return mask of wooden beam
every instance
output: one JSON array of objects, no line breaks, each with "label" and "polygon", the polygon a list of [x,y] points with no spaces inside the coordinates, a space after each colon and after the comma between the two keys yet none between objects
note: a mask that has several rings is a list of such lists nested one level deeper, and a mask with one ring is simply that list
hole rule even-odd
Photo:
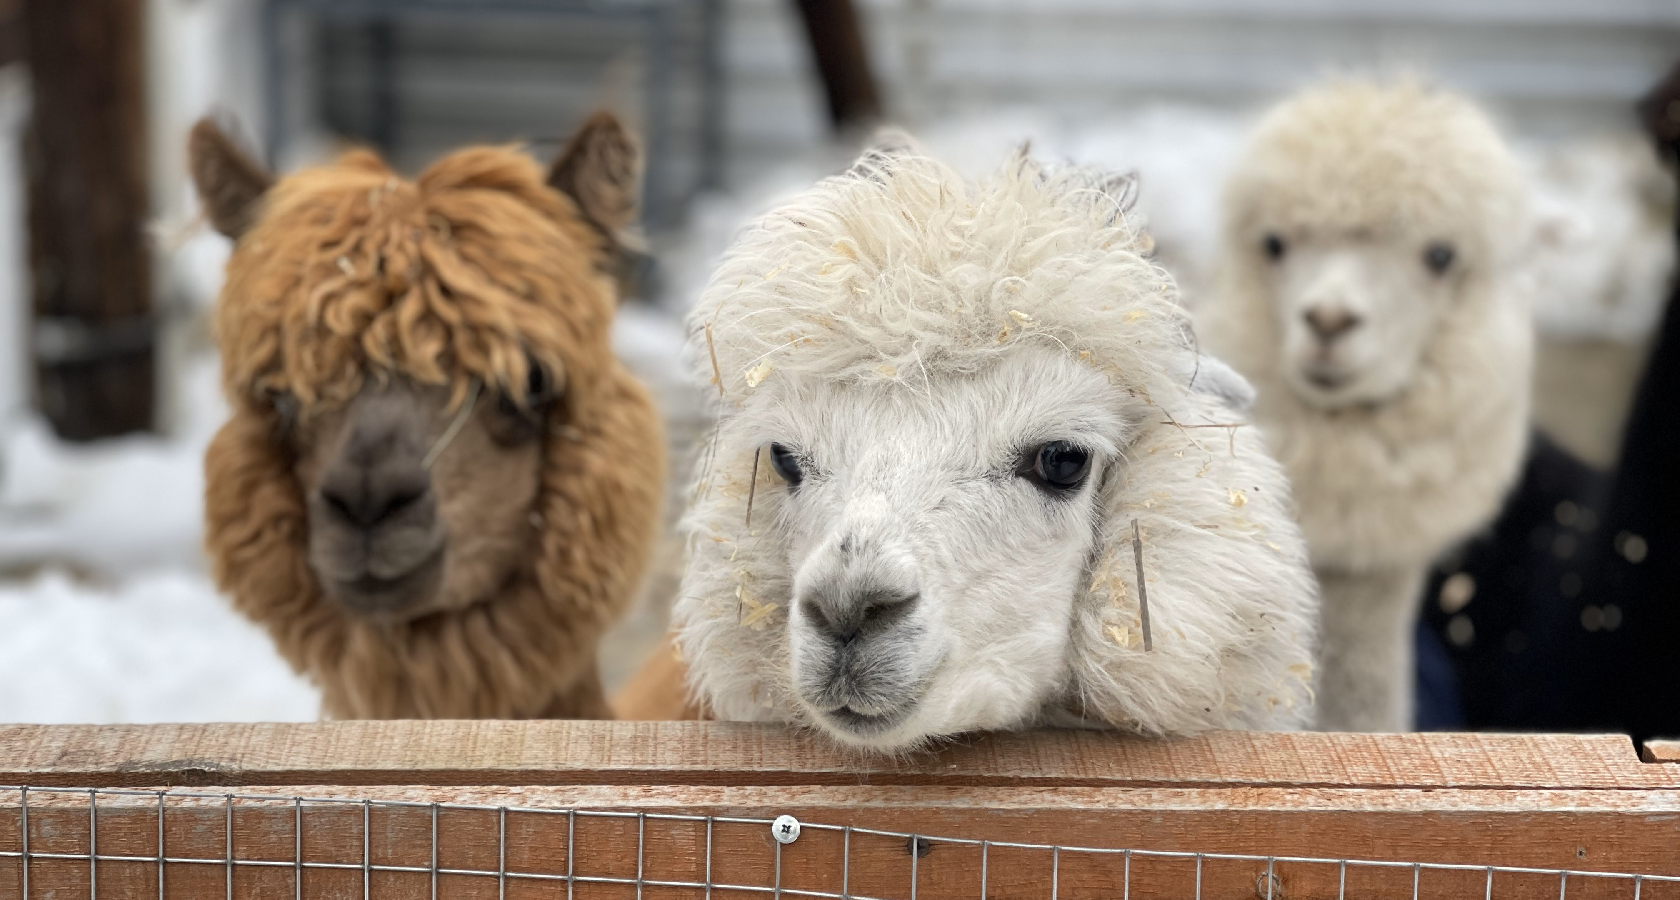
[{"label": "wooden beam", "polygon": [[[1293,858],[1272,863],[1274,898],[1485,897],[1489,866],[1680,876],[1680,792],[1446,790],[1438,792],[1276,788],[1237,792],[1219,789],[817,787],[485,788],[297,786],[297,795],[336,798],[344,802],[205,796],[162,799],[166,895],[185,898],[292,896],[301,870],[304,898],[360,896],[364,876],[372,898],[432,897],[434,840],[438,897],[567,897],[566,875],[573,876],[574,898],[704,897],[702,888],[649,885],[646,881],[704,885],[709,871],[719,897],[799,890],[866,897],[979,900],[983,855],[987,898],[1266,897],[1267,856]],[[29,796],[29,845],[32,858],[30,897],[86,897],[91,876],[112,896],[157,896],[158,796],[100,796],[95,810],[87,793],[36,791]],[[18,793],[0,791],[0,855],[0,896],[22,897],[21,820]],[[1560,876],[1501,872],[1493,878],[1498,900],[1560,897]],[[1562,896],[1630,899],[1632,881],[1574,874]],[[784,813],[803,823],[798,840],[781,848],[770,840],[769,820]],[[1645,880],[1641,900],[1680,898],[1680,884]],[[1389,868],[1350,864],[1343,880],[1339,859],[1400,863]],[[1157,854],[1203,854],[1198,895],[1196,858]]]},{"label": "wooden beam", "polygon": [[467,721],[348,721],[331,723],[113,726],[0,725],[0,784],[95,787],[192,785],[381,784],[486,785],[862,785],[1102,787],[1200,786],[1233,788],[1330,786],[1399,789],[1463,788],[1616,790],[1680,789],[1680,768],[1645,765],[1624,736],[1453,734],[1218,733],[1175,741],[1148,740],[1095,731],[1016,732],[972,736],[900,761],[869,759],[809,733],[772,726],[711,722]]},{"label": "wooden beam", "polygon": [[[511,898],[746,900],[749,896],[843,895],[884,900],[1107,900],[1158,897],[1402,900],[1430,897],[1632,899],[1636,873],[1640,900],[1680,900],[1680,767],[1640,763],[1626,737],[1546,735],[1370,735],[1226,733],[1168,742],[1072,731],[979,735],[906,760],[872,761],[786,728],[723,723],[411,721],[296,724],[124,726],[0,726],[0,800],[0,897]],[[768,823],[783,813],[799,818],[804,832],[791,844],[773,842]]]},{"label": "wooden beam", "polygon": [[1643,761],[1647,763],[1665,763],[1680,764],[1680,740],[1652,740],[1645,742],[1642,755]]},{"label": "wooden beam", "polygon": [[42,412],[63,438],[85,440],[151,428],[153,415],[153,321],[151,317],[151,263],[144,229],[149,210],[147,198],[142,50],[143,0],[24,0],[22,20],[33,94],[32,121],[25,143],[35,324],[32,346],[36,360],[36,394]]}]

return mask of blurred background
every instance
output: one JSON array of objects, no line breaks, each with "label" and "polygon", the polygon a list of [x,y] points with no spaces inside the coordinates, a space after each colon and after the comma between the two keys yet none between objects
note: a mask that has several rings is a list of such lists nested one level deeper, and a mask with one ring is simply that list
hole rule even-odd
[{"label": "blurred background", "polygon": [[[1535,212],[1528,261],[1541,337],[1533,459],[1502,520],[1443,565],[1420,602],[1420,728],[1680,730],[1680,592],[1671,578],[1675,539],[1675,340],[1661,338],[1675,269],[1675,180],[1651,133],[1680,128],[1680,92],[1660,84],[1680,56],[1680,0],[536,0],[0,0],[0,721],[87,722],[315,719],[317,696],[213,590],[201,551],[202,449],[224,416],[208,319],[229,245],[202,223],[186,170],[186,131],[200,115],[217,114],[279,172],[324,160],[351,145],[373,145],[408,173],[462,143],[524,141],[545,160],[591,108],[611,106],[639,125],[648,150],[643,227],[651,247],[614,335],[620,353],[655,390],[670,423],[677,498],[704,412],[681,369],[682,315],[737,227],[774,198],[840,168],[872,126],[888,120],[917,132],[935,152],[976,171],[1028,138],[1037,154],[1138,172],[1141,210],[1192,305],[1212,263],[1220,182],[1254,115],[1292,90],[1332,74],[1413,72],[1476,97],[1493,111],[1529,169]],[[662,632],[675,574],[663,572],[601,655],[609,689],[627,676]]]}]

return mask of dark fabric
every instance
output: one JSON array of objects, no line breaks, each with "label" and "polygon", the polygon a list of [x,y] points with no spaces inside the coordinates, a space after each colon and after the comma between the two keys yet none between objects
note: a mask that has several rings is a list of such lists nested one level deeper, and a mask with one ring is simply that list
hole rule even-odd
[{"label": "dark fabric", "polygon": [[1462,731],[1468,729],[1459,695],[1460,687],[1452,659],[1440,637],[1425,623],[1420,621],[1416,631],[1417,682],[1415,728],[1420,731]]},{"label": "dark fabric", "polygon": [[[1556,730],[1586,727],[1598,703],[1584,678],[1595,659],[1610,651],[1609,638],[1623,627],[1620,610],[1582,614],[1595,601],[1587,592],[1588,547],[1604,538],[1602,503],[1610,481],[1541,434],[1534,435],[1521,479],[1492,527],[1441,562],[1427,581],[1420,620],[1446,660],[1457,687],[1461,726],[1476,729]],[[1423,713],[1441,714],[1441,700],[1428,710],[1421,692],[1425,640],[1420,638],[1420,728],[1425,728]]]}]

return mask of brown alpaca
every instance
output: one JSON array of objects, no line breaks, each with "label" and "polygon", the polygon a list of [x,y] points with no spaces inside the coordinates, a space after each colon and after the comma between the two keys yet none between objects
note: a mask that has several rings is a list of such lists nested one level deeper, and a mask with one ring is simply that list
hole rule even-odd
[{"label": "brown alpaca", "polygon": [[445,157],[414,181],[399,179],[374,154],[359,151],[275,182],[206,120],[190,139],[193,174],[213,223],[236,241],[215,318],[232,416],[207,451],[207,544],[216,580],[240,611],[268,629],[282,655],[323,689],[325,714],[339,718],[607,717],[595,662],[598,637],[632,602],[658,527],[665,463],[660,424],[649,396],[613,356],[608,337],[617,297],[612,272],[621,231],[635,215],[636,145],[616,119],[601,113],[586,124],[547,174],[514,149],[473,147]]}]

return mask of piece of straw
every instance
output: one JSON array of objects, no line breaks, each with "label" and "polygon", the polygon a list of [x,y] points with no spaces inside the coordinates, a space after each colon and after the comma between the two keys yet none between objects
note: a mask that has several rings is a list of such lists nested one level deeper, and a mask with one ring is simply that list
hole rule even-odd
[{"label": "piece of straw", "polygon": [[1133,529],[1133,542],[1136,567],[1136,578],[1139,601],[1141,626],[1144,648],[1147,652],[1152,650],[1152,638],[1143,564],[1143,548],[1138,520],[1135,517],[1132,521]]},{"label": "piece of straw", "polygon": [[464,427],[474,408],[481,388],[481,382],[476,377],[471,381],[468,397],[446,431],[428,451],[422,462],[423,468],[429,470],[436,460]]}]

